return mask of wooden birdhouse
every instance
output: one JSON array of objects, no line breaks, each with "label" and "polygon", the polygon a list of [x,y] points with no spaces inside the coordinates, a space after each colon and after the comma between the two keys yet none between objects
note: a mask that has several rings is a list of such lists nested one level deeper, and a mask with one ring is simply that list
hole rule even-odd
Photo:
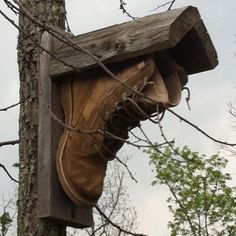
[{"label": "wooden birdhouse", "polygon": [[83,79],[90,74],[96,75],[102,71],[101,64],[105,64],[109,69],[111,65],[118,64],[127,63],[131,60],[143,58],[149,55],[161,59],[163,51],[167,51],[175,60],[180,65],[184,68],[189,75],[197,73],[215,68],[218,63],[216,52],[206,28],[197,9],[191,6],[145,17],[132,21],[73,37],[65,33],[63,37],[56,34],[52,37],[49,33],[44,33],[42,39],[42,45],[50,54],[44,51],[41,53],[40,64],[39,95],[39,120],[38,145],[39,149],[38,166],[38,214],[39,218],[55,221],[70,226],[81,228],[91,226],[93,222],[92,212],[92,208],[84,208],[77,205],[67,197],[59,183],[55,165],[56,154],[58,143],[64,128],[59,124],[64,118],[61,107],[59,96],[59,89],[61,81],[77,79],[78,80]]}]

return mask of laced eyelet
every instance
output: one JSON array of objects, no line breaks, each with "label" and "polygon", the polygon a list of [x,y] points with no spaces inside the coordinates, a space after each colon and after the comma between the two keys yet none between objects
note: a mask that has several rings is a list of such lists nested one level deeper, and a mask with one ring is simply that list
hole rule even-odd
[{"label": "laced eyelet", "polygon": [[122,95],[123,100],[125,100],[127,98],[127,94],[124,92]]}]

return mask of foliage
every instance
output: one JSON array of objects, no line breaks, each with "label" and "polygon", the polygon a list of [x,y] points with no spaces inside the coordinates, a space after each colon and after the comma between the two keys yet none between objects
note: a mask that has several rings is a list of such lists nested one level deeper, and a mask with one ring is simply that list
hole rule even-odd
[{"label": "foliage", "polygon": [[208,157],[197,152],[192,152],[188,147],[184,147],[181,151],[179,148],[166,148],[162,154],[158,150],[152,149],[148,150],[151,159],[150,163],[154,167],[155,179],[152,184],[155,185],[162,184],[167,185],[172,195],[167,201],[169,204],[169,209],[173,216],[173,220],[167,225],[171,230],[171,236],[184,235],[188,236],[193,235],[203,236],[207,235],[222,236],[236,236],[236,205],[235,188],[229,187],[228,182],[231,178],[230,174],[223,172],[227,164],[227,160],[218,154]]},{"label": "foliage", "polygon": [[10,227],[13,220],[12,219],[9,212],[5,211],[1,214],[0,218],[0,222],[1,236],[5,236],[7,233]]},{"label": "foliage", "polygon": [[15,187],[15,185],[12,191],[5,195],[4,193],[0,193],[0,236],[4,236],[12,234],[12,235],[16,235],[16,227],[15,223],[16,221],[17,205],[16,207],[17,193]]}]

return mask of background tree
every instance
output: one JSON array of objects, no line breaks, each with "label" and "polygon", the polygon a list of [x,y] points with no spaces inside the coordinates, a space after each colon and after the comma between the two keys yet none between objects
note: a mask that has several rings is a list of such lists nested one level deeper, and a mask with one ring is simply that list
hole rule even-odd
[{"label": "background tree", "polygon": [[16,202],[16,194],[15,190],[13,195],[4,196],[2,193],[0,196],[1,196],[0,201],[0,236],[6,236],[9,232],[10,230],[11,232],[15,231],[16,227],[15,222],[16,219],[15,219],[17,211]]},{"label": "background tree", "polygon": [[[127,177],[127,170],[121,165],[119,161],[115,159],[115,160],[109,163],[107,177],[106,175],[104,186],[104,190],[101,198],[98,203],[99,211],[95,209],[93,210],[95,223],[91,228],[80,230],[69,228],[68,233],[69,236],[79,235],[84,236],[98,236],[102,235],[107,236],[117,236],[128,235],[128,232],[135,232],[137,228],[137,214],[135,210],[131,205],[128,194],[127,190],[127,186],[125,186],[125,181]],[[128,158],[123,158],[126,165]],[[104,213],[108,219],[104,218]],[[114,227],[113,223],[114,224],[119,227]]]},{"label": "background tree", "polygon": [[168,187],[172,196],[167,201],[169,204],[169,209],[173,215],[173,220],[169,222],[168,226],[171,230],[171,236],[184,235],[188,236],[192,235],[197,236],[215,236],[226,235],[231,236],[236,235],[236,189],[228,186],[228,182],[231,178],[230,174],[224,172],[228,161],[223,157],[218,154],[208,157],[197,152],[193,152],[185,146],[182,150],[178,149],[167,148],[163,154],[153,149],[148,150],[151,160],[150,164],[154,167],[155,179],[152,184],[156,186],[161,183]]},{"label": "background tree", "polygon": [[[84,230],[67,227],[67,236],[74,236],[78,235],[83,236],[95,236],[103,235],[108,236],[112,235],[116,236],[129,235],[141,235],[135,233],[138,224],[137,219],[137,214],[135,210],[131,205],[128,194],[127,190],[127,186],[125,186],[125,181],[129,176],[125,167],[129,158],[127,157],[123,158],[123,154],[119,159],[123,161],[123,165],[116,159],[109,164],[108,172],[105,181],[103,195],[99,201],[97,210],[94,208],[94,217],[95,223],[91,228],[83,229]],[[17,209],[16,200],[17,202],[17,196],[15,193],[14,195],[4,197],[3,195],[0,200],[0,236],[4,236],[9,235],[8,233],[16,234],[16,229],[15,220]],[[107,218],[103,218],[105,214]]]}]

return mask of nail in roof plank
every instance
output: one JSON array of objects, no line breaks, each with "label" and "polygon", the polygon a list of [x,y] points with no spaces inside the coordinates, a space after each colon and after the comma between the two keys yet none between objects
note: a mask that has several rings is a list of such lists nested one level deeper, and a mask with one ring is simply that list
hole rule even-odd
[{"label": "nail in roof plank", "polygon": [[[192,6],[144,17],[137,20],[113,26],[78,36],[72,38],[76,43],[85,48],[95,55],[105,64],[122,61],[151,53],[155,53],[164,49],[172,50],[176,60],[180,62],[186,69],[189,74],[196,73],[205,70],[213,69],[217,64],[217,55],[213,45],[199,14],[198,9]],[[54,51],[55,56],[66,62],[66,64],[72,65],[82,71],[91,68],[98,66],[97,62],[88,55],[80,51],[74,49],[69,46],[55,40]],[[64,65],[57,60],[52,58],[50,66],[50,77],[57,77],[74,72],[73,68]],[[196,53],[199,49],[201,52],[197,62],[194,55],[186,52]],[[185,51],[184,55],[179,49]],[[195,50],[190,50],[193,46]],[[194,61],[194,63],[190,65]]]}]

